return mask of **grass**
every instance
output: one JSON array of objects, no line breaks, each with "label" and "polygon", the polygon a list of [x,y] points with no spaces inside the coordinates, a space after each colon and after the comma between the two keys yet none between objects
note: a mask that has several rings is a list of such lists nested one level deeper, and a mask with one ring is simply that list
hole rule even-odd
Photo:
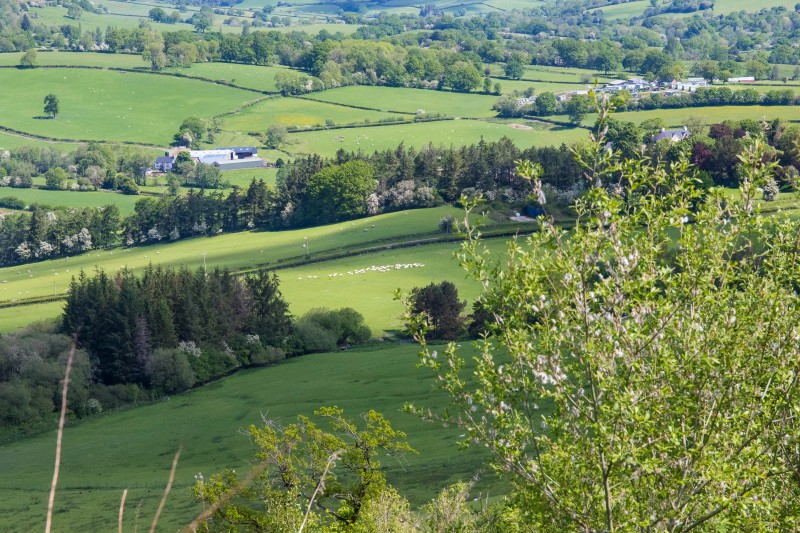
[{"label": "grass", "polygon": [[[37,59],[40,66],[81,66],[111,68],[139,68],[147,65],[142,59],[141,54],[108,53],[84,52],[52,51],[37,51]],[[23,54],[22,52],[0,53],[0,66],[17,66]]]},{"label": "grass", "polygon": [[731,13],[740,11],[755,12],[765,9],[782,6],[788,9],[793,9],[797,2],[794,0],[761,0],[754,2],[747,0],[715,0],[713,15],[725,15]]},{"label": "grass", "polygon": [[[622,112],[614,114],[615,119],[640,123],[648,119],[659,118],[663,119],[668,126],[681,126],[686,119],[699,116],[707,120],[708,124],[718,123],[727,120],[741,120],[747,118],[757,120],[765,119],[770,120],[777,118],[787,121],[800,121],[800,106],[726,106],[722,107],[705,107]],[[596,114],[589,114],[582,123],[587,126],[594,125]],[[549,117],[551,119],[565,121],[569,119],[565,116]]]},{"label": "grass", "polygon": [[599,9],[604,12],[605,17],[607,20],[620,19],[627,19],[638,16],[641,16],[646,8],[650,6],[650,2],[647,0],[640,0],[626,3],[622,3],[604,7]]},{"label": "grass", "polygon": [[[458,289],[460,299],[473,302],[479,294],[479,285],[473,280],[466,278],[466,274],[453,255],[460,247],[460,243],[443,243],[394,250],[304,266],[279,271],[281,290],[289,303],[291,312],[298,316],[315,307],[339,308],[347,306],[352,307],[362,314],[375,335],[402,329],[401,319],[402,305],[392,297],[396,288],[408,293],[411,289],[446,280],[454,283]],[[395,269],[384,272],[372,271],[356,274],[359,269],[367,269],[372,266],[405,265],[415,263],[425,265],[420,267]],[[505,252],[505,239],[494,239],[487,242],[487,249],[499,254]],[[472,310],[468,304],[467,312]]]},{"label": "grass", "polygon": [[[382,462],[390,482],[417,505],[433,497],[439,489],[458,480],[467,480],[479,472],[483,473],[476,490],[495,495],[502,491],[484,471],[485,456],[481,450],[459,450],[456,445],[460,430],[422,421],[399,410],[406,401],[433,406],[445,399],[433,389],[431,375],[415,367],[417,347],[409,344],[374,350],[360,350],[304,356],[267,368],[247,371],[164,401],[91,419],[65,430],[60,480],[55,502],[54,531],[108,531],[115,525],[122,490],[129,488],[124,527],[126,531],[136,530],[136,515],[141,530],[152,518],[168,476],[173,455],[180,445],[184,446],[172,491],[159,524],[159,531],[173,531],[185,525],[203,509],[191,499],[189,490],[198,471],[206,477],[229,466],[243,476],[253,458],[253,445],[239,432],[250,424],[259,424],[262,413],[285,424],[324,405],[339,405],[351,419],[371,408],[382,412],[395,427],[408,433],[410,444],[421,453],[400,462],[386,458]],[[0,529],[31,532],[43,524],[47,487],[51,474],[55,433],[49,432],[0,447],[0,464],[4,464],[3,497],[0,501]]]},{"label": "grass", "polygon": [[[147,20],[152,30],[162,32],[184,30],[193,30],[193,26],[185,23],[170,24],[158,23],[148,20],[147,16],[132,16],[109,13],[105,14],[98,14],[87,11],[83,12],[79,20],[74,20],[67,17],[67,8],[60,6],[50,6],[46,7],[34,7],[30,11],[34,18],[35,23],[54,26],[58,27],[64,25],[80,26],[84,32],[89,31],[93,32],[97,27],[104,31],[110,26],[127,29],[137,29],[141,20]],[[167,6],[163,6],[167,12],[172,12]]]},{"label": "grass", "polygon": [[190,268],[196,268],[203,264],[204,252],[208,268],[220,267],[233,269],[252,268],[289,258],[302,256],[304,239],[309,239],[314,254],[350,246],[365,246],[376,241],[398,240],[409,235],[436,231],[438,222],[444,216],[461,216],[462,211],[452,206],[386,214],[354,221],[306,229],[277,232],[240,232],[208,238],[196,238],[158,245],[125,249],[94,250],[82,255],[5,268],[0,269],[0,302],[18,301],[23,298],[51,296],[54,292],[61,295],[67,290],[71,276],[77,275],[80,270],[91,272],[97,266],[111,273],[122,267],[141,269],[151,263],[174,267],[185,265]]},{"label": "grass", "polygon": [[391,111],[414,114],[421,109],[429,113],[441,113],[451,117],[480,118],[495,116],[495,112],[491,109],[497,98],[496,96],[447,92],[419,89],[384,87],[349,86],[308,95],[308,99],[379,109],[385,111]]},{"label": "grass", "polygon": [[[203,78],[230,83],[243,87],[260,91],[277,92],[275,77],[276,73],[292,70],[284,67],[272,66],[248,65],[233,63],[208,62],[210,63],[196,63],[188,68],[166,68],[164,72]],[[146,72],[149,67],[139,54],[51,51],[39,51],[38,56],[39,66],[78,66],[112,68],[140,69]],[[0,53],[0,66],[17,66],[22,53]]]},{"label": "grass", "polygon": [[351,151],[363,150],[368,153],[377,150],[395,149],[402,140],[407,146],[421,147],[430,143],[437,145],[456,146],[477,143],[482,138],[488,141],[494,141],[507,136],[519,147],[524,149],[533,145],[558,145],[562,143],[570,144],[584,138],[586,134],[585,130],[574,128],[550,128],[537,123],[517,119],[516,123],[531,124],[532,130],[516,129],[503,122],[488,122],[472,120],[449,120],[443,121],[385,126],[295,133],[288,135],[292,144],[285,146],[286,150],[296,153],[318,153],[325,156],[333,156],[339,148]]},{"label": "grass", "polygon": [[267,100],[245,109],[235,115],[225,116],[225,128],[229,130],[236,130],[244,132],[265,132],[271,124],[280,124],[288,127],[323,126],[329,119],[340,125],[361,123],[367,120],[375,122],[385,118],[403,118],[399,115],[357,109],[311,100],[281,97]]},{"label": "grass", "polygon": [[73,191],[59,191],[30,188],[26,189],[18,188],[0,188],[0,196],[13,196],[23,201],[28,205],[35,203],[43,204],[55,207],[61,206],[68,207],[99,207],[112,204],[118,207],[122,216],[126,216],[134,211],[134,205],[141,197],[105,191],[87,191],[83,192]]},{"label": "grass", "polygon": [[[143,74],[93,70],[56,70],[34,69],[28,70],[2,69],[0,73],[0,84],[4,89],[4,97],[0,103],[0,125],[27,132],[62,139],[81,139],[111,141],[130,141],[158,144],[168,144],[184,118],[193,115],[208,117],[224,112],[253,99],[253,93],[200,81]],[[61,113],[56,119],[42,119],[43,97],[52,92],[59,97]]]},{"label": "grass", "polygon": [[7,333],[30,325],[37,322],[55,320],[62,314],[64,302],[60,301],[55,302],[51,302],[0,309],[0,333]]},{"label": "grass", "polygon": [[74,151],[79,145],[78,143],[58,142],[49,142],[17,135],[0,131],[0,150],[6,150],[19,147],[20,146],[30,146],[35,145],[46,146],[50,148],[65,151]]}]

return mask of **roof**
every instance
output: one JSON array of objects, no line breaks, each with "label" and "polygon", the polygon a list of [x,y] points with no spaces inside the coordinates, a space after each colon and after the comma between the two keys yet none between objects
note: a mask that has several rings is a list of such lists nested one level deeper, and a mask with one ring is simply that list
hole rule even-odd
[{"label": "roof", "polygon": [[156,164],[174,163],[175,159],[174,157],[170,156],[161,156],[156,159]]},{"label": "roof", "polygon": [[265,160],[257,157],[250,158],[238,159],[228,161],[216,162],[213,164],[223,171],[230,170],[253,168],[260,168],[266,166]]},{"label": "roof", "polygon": [[681,128],[683,129],[671,130],[663,130],[652,138],[653,142],[665,139],[672,139],[677,138],[682,140],[689,137],[690,133],[686,127]]},{"label": "roof", "polygon": [[228,147],[224,148],[220,148],[219,150],[223,150],[232,151],[236,153],[243,152],[257,153],[257,148],[253,147]]}]

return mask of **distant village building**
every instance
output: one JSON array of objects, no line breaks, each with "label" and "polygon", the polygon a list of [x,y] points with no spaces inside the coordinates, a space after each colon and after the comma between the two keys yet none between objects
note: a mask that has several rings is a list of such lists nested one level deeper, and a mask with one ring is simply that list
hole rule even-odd
[{"label": "distant village building", "polygon": [[[188,150],[190,157],[197,163],[209,164],[216,166],[221,170],[228,170],[266,167],[267,163],[264,159],[257,157],[258,151],[255,147],[230,147],[210,150]],[[173,169],[179,152],[188,151],[184,148],[167,152],[162,156],[157,158],[154,165],[154,170],[160,172],[166,172]]]},{"label": "distant village building", "polygon": [[623,90],[625,90],[633,94],[643,91],[649,91],[654,88],[654,84],[641,78],[631,78],[627,80],[614,80],[606,84],[603,88],[604,91],[614,93]]},{"label": "distant village building", "polygon": [[745,76],[743,77],[735,77],[727,78],[727,82],[730,83],[754,83],[756,79],[752,76]]},{"label": "distant village building", "polygon": [[704,87],[708,87],[708,82],[703,78],[689,78],[685,81],[674,79],[670,82],[669,87],[673,90],[688,92],[695,92],[699,88]]},{"label": "distant village building", "polygon": [[690,132],[685,125],[682,129],[672,130],[667,130],[662,128],[661,132],[657,134],[652,137],[652,142],[656,142],[662,140],[668,140],[671,142],[677,142],[686,139],[690,136]]},{"label": "distant village building", "polygon": [[154,169],[159,172],[167,172],[173,169],[176,158],[168,153],[170,152],[165,152],[165,155],[157,158],[155,162]]}]

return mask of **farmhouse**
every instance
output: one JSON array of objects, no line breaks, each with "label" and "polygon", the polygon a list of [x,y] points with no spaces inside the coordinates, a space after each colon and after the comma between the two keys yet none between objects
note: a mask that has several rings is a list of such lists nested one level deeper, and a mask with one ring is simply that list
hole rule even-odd
[{"label": "farmhouse", "polygon": [[189,155],[195,162],[217,166],[221,170],[228,170],[265,167],[267,163],[264,159],[257,157],[258,151],[253,147],[230,147],[208,150],[188,150],[181,148],[168,152],[163,156],[157,158],[154,165],[154,170],[161,172],[166,172],[173,169],[178,153],[188,151]]},{"label": "farmhouse", "polygon": [[668,140],[671,142],[677,142],[685,139],[689,137],[690,133],[685,125],[682,129],[672,130],[667,130],[662,128],[661,132],[657,134],[652,137],[652,142],[656,142],[660,140]]},{"label": "farmhouse", "polygon": [[174,165],[176,157],[172,156],[167,152],[165,152],[165,155],[157,158],[155,162],[154,169],[159,172],[164,172],[171,171]]}]

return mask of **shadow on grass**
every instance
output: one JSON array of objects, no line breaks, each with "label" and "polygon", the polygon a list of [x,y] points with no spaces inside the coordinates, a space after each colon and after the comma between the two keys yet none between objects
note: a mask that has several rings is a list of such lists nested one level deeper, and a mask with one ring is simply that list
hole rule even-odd
[{"label": "shadow on grass", "polygon": [[34,116],[33,118],[36,120],[51,120],[57,118],[54,116],[47,116],[42,115],[38,116]]}]

